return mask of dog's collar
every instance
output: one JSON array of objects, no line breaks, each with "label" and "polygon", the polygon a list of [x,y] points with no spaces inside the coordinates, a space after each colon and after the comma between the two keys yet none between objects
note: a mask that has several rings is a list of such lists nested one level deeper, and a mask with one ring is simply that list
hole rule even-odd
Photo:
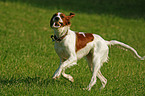
[{"label": "dog's collar", "polygon": [[52,41],[59,41],[59,42],[63,40],[63,38],[67,35],[68,31],[67,29],[67,31],[63,36],[59,37],[58,37],[55,35],[51,35]]}]

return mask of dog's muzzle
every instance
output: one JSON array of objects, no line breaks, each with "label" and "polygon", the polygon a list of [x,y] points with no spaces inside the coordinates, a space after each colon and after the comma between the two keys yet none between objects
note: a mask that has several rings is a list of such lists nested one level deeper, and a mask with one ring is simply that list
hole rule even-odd
[{"label": "dog's muzzle", "polygon": [[63,22],[60,22],[60,18],[59,17],[55,17],[53,21],[54,21],[53,25],[51,26],[54,28],[58,28],[62,26],[63,26]]},{"label": "dog's muzzle", "polygon": [[58,28],[64,25],[63,24],[62,22],[54,22],[52,27],[57,28]]}]

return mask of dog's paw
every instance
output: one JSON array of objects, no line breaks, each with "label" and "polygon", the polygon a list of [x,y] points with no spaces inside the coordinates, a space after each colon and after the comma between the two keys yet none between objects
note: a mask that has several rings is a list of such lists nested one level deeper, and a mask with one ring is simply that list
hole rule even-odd
[{"label": "dog's paw", "polygon": [[53,76],[52,78],[55,80],[61,76]]},{"label": "dog's paw", "polygon": [[106,87],[102,85],[99,89],[100,91],[104,89]]},{"label": "dog's paw", "polygon": [[55,73],[52,78],[55,79],[59,78],[60,76],[60,74],[57,74]]},{"label": "dog's paw", "polygon": [[54,74],[52,78],[55,79],[60,78],[60,74]]},{"label": "dog's paw", "polygon": [[88,88],[83,88],[83,90],[91,91],[91,88],[87,87]]},{"label": "dog's paw", "polygon": [[53,79],[55,79],[59,78],[61,74],[61,70],[57,69],[53,75]]},{"label": "dog's paw", "polygon": [[74,82],[74,79],[72,78],[68,79],[72,82]]}]

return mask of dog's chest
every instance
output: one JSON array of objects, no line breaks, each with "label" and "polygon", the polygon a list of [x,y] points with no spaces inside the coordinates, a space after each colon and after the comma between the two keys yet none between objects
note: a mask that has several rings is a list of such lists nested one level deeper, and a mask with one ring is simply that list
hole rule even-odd
[{"label": "dog's chest", "polygon": [[54,45],[55,49],[55,50],[59,57],[64,58],[62,59],[67,59],[69,57],[69,53],[68,48],[64,43],[55,43],[55,47]]}]

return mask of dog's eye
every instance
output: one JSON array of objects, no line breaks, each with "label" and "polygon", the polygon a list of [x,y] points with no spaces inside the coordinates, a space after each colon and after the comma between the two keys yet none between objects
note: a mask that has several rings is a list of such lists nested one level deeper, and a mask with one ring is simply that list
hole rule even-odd
[{"label": "dog's eye", "polygon": [[64,18],[64,16],[60,16],[63,18]]}]

